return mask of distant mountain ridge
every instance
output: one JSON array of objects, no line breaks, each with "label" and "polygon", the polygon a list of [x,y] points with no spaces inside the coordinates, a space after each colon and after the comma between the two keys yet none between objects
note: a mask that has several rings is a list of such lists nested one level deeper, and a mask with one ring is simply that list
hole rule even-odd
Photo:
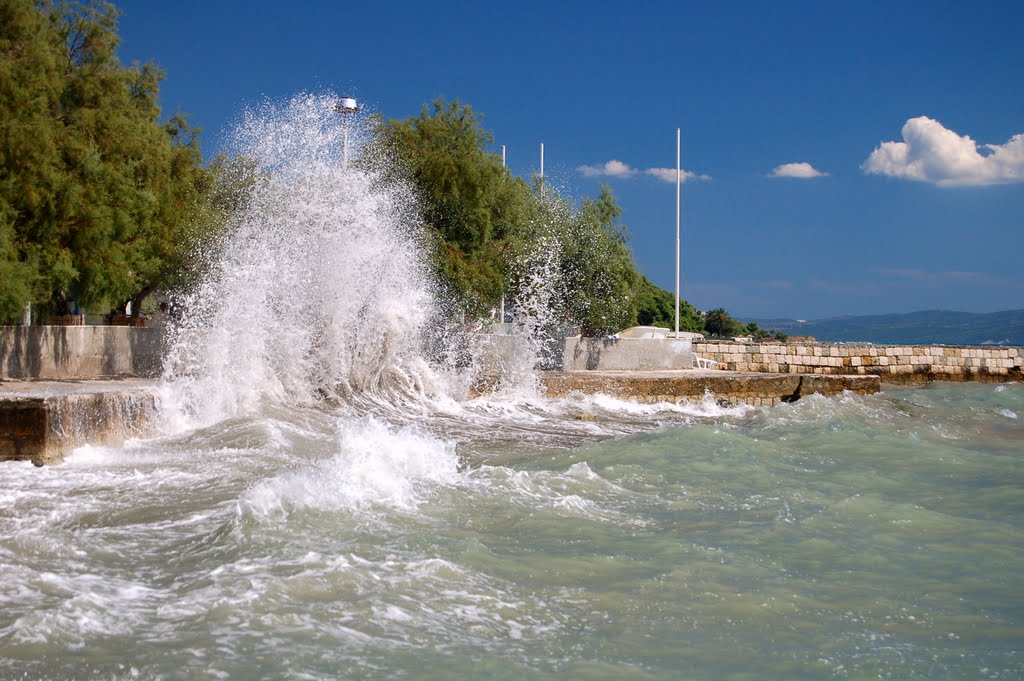
[{"label": "distant mountain ridge", "polygon": [[801,322],[793,319],[747,319],[746,322],[754,321],[763,329],[775,329],[792,336],[813,336],[817,341],[834,342],[867,342],[881,344],[999,345],[1024,346],[1024,310],[1014,310],[991,313],[977,313],[931,310],[900,314],[847,316]]}]

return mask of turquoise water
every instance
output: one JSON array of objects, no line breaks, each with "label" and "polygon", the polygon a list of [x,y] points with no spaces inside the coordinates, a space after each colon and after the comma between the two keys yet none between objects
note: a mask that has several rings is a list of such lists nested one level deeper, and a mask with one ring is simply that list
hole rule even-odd
[{"label": "turquoise water", "polygon": [[0,678],[23,679],[1021,679],[1024,675],[1024,385],[935,385],[865,397],[811,398],[769,409],[644,408],[604,399],[478,401],[420,410],[345,412],[277,407],[118,449],[83,448],[58,467],[6,464],[0,499]]}]

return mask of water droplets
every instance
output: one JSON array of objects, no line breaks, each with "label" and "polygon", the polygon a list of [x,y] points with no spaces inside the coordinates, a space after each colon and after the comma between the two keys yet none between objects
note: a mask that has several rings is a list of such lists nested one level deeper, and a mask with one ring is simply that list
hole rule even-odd
[{"label": "water droplets", "polygon": [[176,330],[165,373],[166,382],[177,389],[179,407],[203,424],[255,411],[264,403],[309,403],[328,397],[351,401],[354,395],[366,393],[408,395],[431,381],[418,380],[416,374],[429,370],[421,360],[421,338],[433,309],[432,287],[423,258],[422,240],[410,192],[399,185],[381,183],[373,172],[342,162],[343,123],[333,111],[333,97],[304,95],[282,104],[267,103],[246,114],[235,136],[238,154],[255,162],[258,179],[248,199],[230,221],[227,237],[205,281],[183,302],[186,315]]}]

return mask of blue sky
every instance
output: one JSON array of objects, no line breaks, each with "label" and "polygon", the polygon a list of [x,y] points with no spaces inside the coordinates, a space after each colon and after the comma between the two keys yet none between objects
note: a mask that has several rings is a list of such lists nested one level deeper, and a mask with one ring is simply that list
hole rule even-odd
[{"label": "blue sky", "polygon": [[245,105],[302,91],[332,91],[357,96],[369,110],[404,119],[434,97],[458,98],[483,114],[515,173],[528,175],[539,167],[539,143],[545,143],[545,170],[552,182],[574,197],[596,194],[600,181],[610,184],[621,204],[637,263],[654,282],[674,289],[675,185],[658,178],[657,168],[675,168],[675,128],[682,128],[682,168],[694,174],[682,187],[682,295],[702,309],[722,306],[736,316],[807,318],[934,309],[986,312],[1024,307],[1024,135],[1024,23],[1023,2],[507,2],[249,2],[121,0],[122,61],[150,60],[167,71],[161,99],[167,114],[179,109],[204,130],[204,152],[211,157]]}]

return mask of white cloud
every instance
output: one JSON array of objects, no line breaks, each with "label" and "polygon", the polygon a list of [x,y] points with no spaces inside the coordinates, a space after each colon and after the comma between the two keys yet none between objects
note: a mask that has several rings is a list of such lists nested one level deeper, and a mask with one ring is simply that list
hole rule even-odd
[{"label": "white cloud", "polygon": [[578,166],[577,170],[585,177],[630,177],[636,174],[637,170],[618,160],[613,159],[603,164],[589,165]]},{"label": "white cloud", "polygon": [[[674,183],[676,179],[676,168],[651,168],[641,171],[615,158],[602,164],[584,165],[578,166],[577,170],[585,177],[592,178],[602,177],[625,178],[633,177],[641,172],[666,182]],[[682,182],[698,180],[711,180],[710,176],[682,170]]]},{"label": "white cloud", "polygon": [[808,163],[804,162],[796,162],[782,164],[776,167],[769,173],[768,177],[773,178],[791,178],[808,179],[826,176],[829,174],[818,170]]},{"label": "white cloud", "polygon": [[942,186],[971,185],[986,185],[1024,182],[1024,134],[1016,134],[1004,145],[987,144],[980,147],[972,138],[947,129],[939,122],[924,116],[908,119],[902,130],[903,142],[884,142],[874,150],[861,167],[864,172],[933,183]]},{"label": "white cloud", "polygon": [[[649,168],[643,172],[665,182],[676,183],[676,168]],[[713,179],[709,175],[703,174],[699,174],[686,170],[682,170],[681,175],[682,182],[685,182],[697,180],[704,181]]]}]

